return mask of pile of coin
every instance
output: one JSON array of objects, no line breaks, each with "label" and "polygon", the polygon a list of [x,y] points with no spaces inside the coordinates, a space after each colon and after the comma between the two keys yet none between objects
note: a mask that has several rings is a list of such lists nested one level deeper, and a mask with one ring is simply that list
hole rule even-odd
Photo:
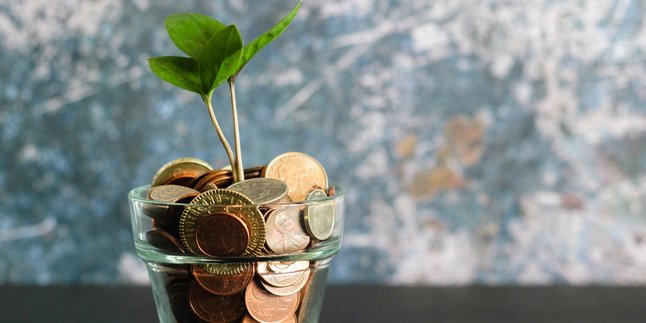
[{"label": "pile of coin", "polygon": [[145,205],[143,212],[152,219],[152,229],[145,233],[144,239],[151,245],[171,254],[185,254],[203,257],[234,258],[230,261],[191,265],[189,269],[173,265],[164,270],[167,275],[166,289],[174,316],[180,322],[206,321],[211,322],[298,322],[297,313],[315,274],[309,261],[236,262],[235,257],[251,258],[263,255],[285,255],[303,252],[330,238],[334,230],[336,218],[334,204],[327,198],[334,194],[334,189],[329,187],[326,172],[317,160],[303,153],[289,152],[276,157],[266,165],[243,170],[246,180],[234,183],[232,172],[228,169],[214,170],[207,162],[194,158],[180,158],[167,163],[154,175],[148,198],[152,202]]}]

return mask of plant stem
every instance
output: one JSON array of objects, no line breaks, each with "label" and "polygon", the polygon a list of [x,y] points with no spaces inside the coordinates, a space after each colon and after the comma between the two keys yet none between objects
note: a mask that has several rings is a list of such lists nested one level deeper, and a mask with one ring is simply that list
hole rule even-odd
[{"label": "plant stem", "polygon": [[235,153],[235,164],[231,168],[235,167],[238,174],[238,181],[244,181],[244,171],[242,159],[241,148],[239,134],[239,129],[237,109],[235,89],[235,83],[236,75],[234,75],[228,79],[231,101],[232,116],[233,124],[234,139]]},{"label": "plant stem", "polygon": [[202,98],[207,107],[211,121],[222,144],[225,150],[231,166],[234,179],[234,182],[237,178],[236,173],[238,173],[234,170],[235,162],[231,148],[223,133],[221,128],[214,113],[211,101],[211,93],[207,94],[209,95],[202,96]]}]

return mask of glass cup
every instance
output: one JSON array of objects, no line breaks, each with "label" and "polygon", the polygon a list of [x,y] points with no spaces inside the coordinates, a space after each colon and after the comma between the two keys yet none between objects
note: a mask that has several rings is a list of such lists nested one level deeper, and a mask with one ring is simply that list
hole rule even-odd
[{"label": "glass cup", "polygon": [[[256,205],[205,205],[181,203],[163,203],[148,199],[149,185],[133,189],[129,194],[129,199],[134,240],[137,253],[146,265],[160,322],[318,322],[326,285],[329,264],[341,245],[344,214],[344,188],[334,187],[334,195],[314,200]],[[236,227],[246,227],[248,233],[233,241],[242,241],[243,255],[232,257],[212,256],[221,245],[210,246],[208,242],[218,238],[209,234],[209,221],[215,225],[230,224],[233,229],[226,229],[223,234],[236,231]],[[241,245],[227,245],[227,250],[239,249]]]}]

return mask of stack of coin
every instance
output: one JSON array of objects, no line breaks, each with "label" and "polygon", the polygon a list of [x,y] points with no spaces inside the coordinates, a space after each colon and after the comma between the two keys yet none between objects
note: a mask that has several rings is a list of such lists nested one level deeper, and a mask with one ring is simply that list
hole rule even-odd
[{"label": "stack of coin", "polygon": [[182,270],[175,268],[168,269],[167,291],[173,312],[178,321],[235,322],[298,322],[297,315],[303,294],[311,280],[310,261],[276,262],[235,262],[236,257],[250,258],[265,255],[286,255],[303,252],[332,236],[336,220],[335,207],[327,197],[334,194],[334,189],[329,187],[326,172],[316,159],[303,153],[291,152],[276,157],[265,166],[252,167],[244,170],[246,180],[234,183],[231,169],[214,170],[207,162],[194,158],[181,158],[165,164],[154,176],[148,197],[152,202],[146,206],[145,214],[152,218],[152,229],[143,236],[148,243],[166,253],[192,255],[207,258],[232,258],[226,262],[211,262],[204,265],[196,264]]}]

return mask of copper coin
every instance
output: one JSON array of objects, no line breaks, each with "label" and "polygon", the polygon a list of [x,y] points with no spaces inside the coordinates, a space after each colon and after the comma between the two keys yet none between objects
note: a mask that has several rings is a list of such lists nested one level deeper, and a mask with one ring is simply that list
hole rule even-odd
[{"label": "copper coin", "polygon": [[298,306],[299,300],[299,296],[297,293],[286,296],[276,296],[262,289],[256,282],[252,281],[245,293],[245,302],[249,314],[258,321],[263,322],[280,322],[287,319],[291,316],[293,316]]},{"label": "copper coin", "polygon": [[225,296],[241,293],[251,281],[254,275],[254,266],[247,266],[245,270],[238,274],[212,274],[204,270],[204,268],[200,265],[192,265],[192,272],[197,282],[205,289],[211,293],[216,295]]},{"label": "copper coin", "polygon": [[195,183],[194,188],[199,191],[203,191],[206,184],[210,183],[217,184],[214,182],[225,180],[228,178],[232,178],[232,173],[227,170],[213,170],[205,175],[199,177],[199,182]]},{"label": "copper coin", "polygon": [[166,292],[168,296],[170,307],[174,317],[177,322],[190,322],[195,320],[189,304],[189,295],[188,291],[189,285],[189,280],[185,279],[171,279],[166,286]]},{"label": "copper coin", "polygon": [[190,187],[194,189],[196,189],[196,188],[198,184],[204,178],[210,174],[210,172],[206,172],[194,178],[189,186]]},{"label": "copper coin", "polygon": [[154,228],[145,233],[145,240],[155,247],[169,252],[180,253],[185,253],[184,249],[180,242],[174,237],[170,234],[164,230],[160,228]]},{"label": "copper coin", "polygon": [[[256,320],[247,313],[243,318],[242,321],[242,323],[262,323]],[[287,320],[280,321],[280,323],[297,323],[297,320],[296,315],[292,315],[292,316],[286,319]]]},{"label": "copper coin", "polygon": [[209,322],[231,322],[238,319],[243,315],[245,307],[244,304],[244,293],[227,296],[221,296],[212,294],[203,288],[195,280],[190,283],[189,290],[189,300],[190,306],[194,313],[200,318]]},{"label": "copper coin", "polygon": [[246,224],[238,217],[235,214],[227,212],[216,212],[202,218],[197,223],[195,231],[195,237],[197,245],[200,251],[206,255],[216,257],[233,257],[242,255],[246,249],[249,241],[249,233]]},{"label": "copper coin", "polygon": [[273,251],[278,254],[283,254],[300,251],[304,250],[310,242],[311,238],[303,229],[301,225],[301,210],[297,207],[286,207],[273,210],[268,213],[266,221],[266,238],[267,246]]},{"label": "copper coin", "polygon": [[264,173],[264,177],[278,179],[284,181],[289,187],[288,195],[294,201],[300,201],[304,200],[308,192],[314,187],[320,187],[327,188],[328,181],[326,171],[317,160],[306,154],[298,152],[289,152],[280,155],[273,159],[267,166]]},{"label": "copper coin", "polygon": [[328,188],[327,192],[326,192],[328,196],[334,196],[336,193],[334,186],[332,186]]},{"label": "copper coin", "polygon": [[163,219],[164,216],[166,211],[167,211],[168,207],[167,205],[163,205],[148,203],[143,204],[142,202],[142,213],[151,218],[155,220]]},{"label": "copper coin", "polygon": [[166,182],[167,185],[177,185],[187,187],[191,187],[191,184],[195,178],[196,177],[192,174],[187,174],[189,175],[181,175],[177,177],[172,178],[167,181]]},{"label": "copper coin", "polygon": [[191,202],[195,196],[195,193],[190,193],[183,197],[182,197],[166,208],[166,210],[162,216],[156,219],[157,220],[155,224],[169,233],[173,236],[179,239],[179,225],[180,217],[183,212],[185,207],[184,204],[187,204]]},{"label": "copper coin", "polygon": [[152,182],[151,187],[167,184],[166,183],[170,180],[180,177],[196,177],[213,169],[209,164],[202,160],[195,158],[178,158],[162,166],[154,176]]}]

